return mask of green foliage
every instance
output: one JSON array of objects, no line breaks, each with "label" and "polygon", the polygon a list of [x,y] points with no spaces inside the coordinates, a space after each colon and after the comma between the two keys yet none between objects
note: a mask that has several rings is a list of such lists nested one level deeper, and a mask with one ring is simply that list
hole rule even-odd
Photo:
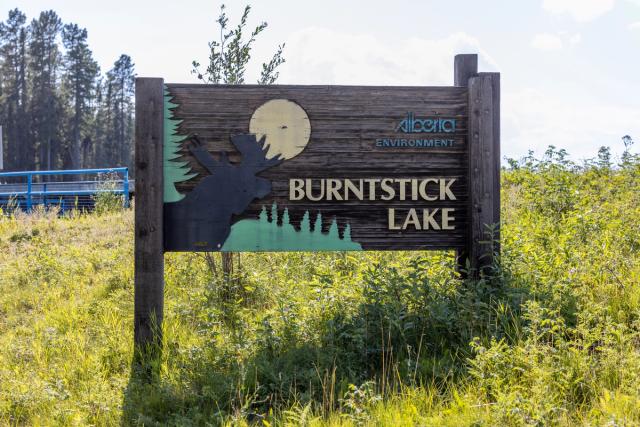
[{"label": "green foliage", "polygon": [[[228,29],[228,18],[225,11],[226,7],[222,4],[220,10],[220,15],[216,21],[220,28],[220,41],[214,40],[208,43],[210,52],[208,65],[204,72],[200,70],[201,65],[197,60],[192,61],[192,69],[191,73],[204,83],[217,84],[245,84],[245,77],[246,67],[251,58],[251,50],[257,36],[267,28],[268,23],[262,22],[251,31],[248,40],[244,40],[245,30],[251,7],[247,4],[237,26],[233,29]],[[280,77],[277,68],[286,61],[282,56],[285,44],[280,44],[269,62],[262,64],[261,76],[257,84],[273,84]]]},{"label": "green foliage", "polygon": [[550,149],[542,159],[526,158],[503,172],[501,257],[480,281],[463,281],[454,271],[454,254],[443,252],[258,253],[245,255],[230,280],[216,268],[212,254],[172,253],[166,256],[164,347],[158,377],[148,384],[132,368],[133,258],[132,212],[121,211],[61,218],[45,213],[27,216],[18,214],[0,219],[0,424],[117,425],[390,425],[458,426],[463,425],[638,425],[640,416],[640,161],[629,152],[619,163],[604,154],[579,166],[569,160],[562,150]]},{"label": "green foliage", "polygon": [[102,174],[99,178],[98,192],[92,197],[94,201],[94,207],[96,214],[101,215],[116,212],[122,210],[124,207],[124,196],[115,192],[121,185],[118,174]]},{"label": "green foliage", "polygon": [[5,21],[0,23],[0,121],[3,127],[5,150],[5,168],[11,170],[75,169],[102,166],[133,166],[133,104],[134,66],[130,57],[123,54],[103,77],[88,44],[87,30],[74,23],[63,23],[54,10],[43,11],[27,25],[27,15],[16,8],[10,10]]},{"label": "green foliage", "polygon": [[62,28],[61,20],[54,11],[41,12],[37,20],[33,20],[30,26],[30,39],[28,53],[29,58],[27,71],[28,79],[31,84],[31,95],[28,102],[31,118],[31,134],[36,152],[41,159],[43,168],[49,168],[45,161],[52,140],[61,138],[59,122],[64,119],[63,102],[60,92],[56,89],[57,72],[60,67],[62,57],[57,42],[57,38]]},{"label": "green foliage", "polygon": [[103,114],[104,135],[104,146],[99,149],[104,154],[108,164],[114,164],[118,166],[126,166],[133,171],[134,110],[135,74],[134,64],[130,56],[122,54],[114,63],[112,68],[106,73],[106,77],[102,87],[99,89],[103,91],[102,98],[104,104],[97,110],[97,115]]},{"label": "green foliage", "polygon": [[99,65],[93,58],[87,42],[88,34],[86,29],[80,27],[76,24],[66,24],[62,31],[62,40],[66,51],[64,61],[63,92],[69,106],[69,110],[65,130],[66,147],[71,159],[69,166],[75,170],[87,166],[88,155],[87,150],[82,147],[82,140],[90,139],[91,133],[90,121],[93,111],[90,102],[94,95],[96,79],[99,73]]}]

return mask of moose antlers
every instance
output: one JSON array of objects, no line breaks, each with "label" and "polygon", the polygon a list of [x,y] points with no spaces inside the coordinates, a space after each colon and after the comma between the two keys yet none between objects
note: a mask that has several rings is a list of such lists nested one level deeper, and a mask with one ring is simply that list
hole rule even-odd
[{"label": "moose antlers", "polygon": [[236,135],[231,137],[231,142],[238,150],[242,155],[242,162],[252,167],[257,172],[261,171],[278,164],[282,161],[279,155],[271,159],[266,159],[267,148],[265,148],[266,136],[264,136],[258,141],[256,140],[256,136],[252,134],[244,134],[242,135]]},{"label": "moose antlers", "polygon": [[189,151],[193,154],[196,159],[210,174],[214,174],[216,169],[227,166],[230,166],[225,152],[222,153],[220,161],[216,161],[204,147],[197,134],[193,134],[190,138],[188,145]]},{"label": "moose antlers", "polygon": [[[265,148],[266,137],[264,136],[258,141],[255,135],[251,134],[244,134],[231,136],[231,141],[242,156],[242,162],[238,167],[251,170],[255,173],[265,170],[282,162],[280,154],[270,159],[266,159],[267,148]],[[221,152],[220,156],[220,160],[216,160],[206,149],[203,145],[197,134],[193,134],[190,138],[188,145],[189,150],[200,164],[207,169],[210,174],[214,174],[217,169],[230,167],[234,167],[229,161],[226,151]]]}]

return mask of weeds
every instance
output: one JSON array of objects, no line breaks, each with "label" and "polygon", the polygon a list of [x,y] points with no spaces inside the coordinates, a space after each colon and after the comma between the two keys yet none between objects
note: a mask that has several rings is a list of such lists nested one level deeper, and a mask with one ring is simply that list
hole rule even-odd
[{"label": "weeds", "polygon": [[266,425],[637,425],[640,419],[640,162],[629,152],[618,165],[603,149],[597,158],[578,166],[563,151],[551,148],[542,159],[527,158],[503,171],[501,256],[478,280],[462,279],[454,272],[455,256],[446,252],[244,254],[229,278],[207,254],[175,253],[166,255],[164,347],[156,378],[149,384],[132,375],[133,253],[132,212],[119,209],[62,218],[43,214],[0,217],[0,424]]},{"label": "weeds", "polygon": [[97,215],[101,215],[107,213],[117,212],[119,210],[123,209],[124,203],[124,196],[116,192],[122,185],[119,175],[116,173],[109,174],[105,173],[98,176],[99,181],[96,194],[92,196],[94,203],[94,209]]}]

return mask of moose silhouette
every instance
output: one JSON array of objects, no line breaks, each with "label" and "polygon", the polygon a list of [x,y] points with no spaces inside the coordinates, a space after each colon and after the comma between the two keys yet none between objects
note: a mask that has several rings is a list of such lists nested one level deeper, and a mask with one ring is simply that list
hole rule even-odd
[{"label": "moose silhouette", "polygon": [[236,165],[229,162],[226,152],[222,152],[218,161],[206,150],[197,135],[192,135],[187,145],[188,149],[209,174],[198,183],[181,201],[164,204],[164,232],[165,250],[174,251],[216,251],[220,250],[231,231],[232,216],[241,214],[253,200],[265,197],[271,190],[271,182],[265,178],[257,177],[258,173],[281,163],[282,159],[278,156],[267,160],[264,136],[258,141],[254,134],[242,134],[230,137],[231,142],[240,153],[242,157],[240,164]]}]

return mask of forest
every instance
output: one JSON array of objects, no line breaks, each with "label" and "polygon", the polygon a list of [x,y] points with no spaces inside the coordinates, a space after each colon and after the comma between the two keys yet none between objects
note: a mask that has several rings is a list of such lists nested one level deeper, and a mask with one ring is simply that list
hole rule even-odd
[{"label": "forest", "polygon": [[0,23],[0,123],[3,132],[4,170],[42,170],[132,166],[134,109],[133,104],[135,70],[132,58],[125,54],[119,56],[108,71],[103,72],[94,57],[88,42],[88,31],[75,23],[65,23],[54,10],[43,11],[29,22],[27,16],[17,8],[10,11],[6,20]]}]

